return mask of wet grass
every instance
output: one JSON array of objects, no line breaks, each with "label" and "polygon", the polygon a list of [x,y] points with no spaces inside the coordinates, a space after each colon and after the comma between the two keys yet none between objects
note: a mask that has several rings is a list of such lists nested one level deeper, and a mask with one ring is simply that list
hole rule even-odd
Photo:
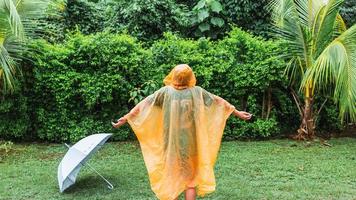
[{"label": "wet grass", "polygon": [[[330,140],[331,147],[325,146],[318,143],[297,142],[289,140],[278,140],[247,142],[223,142],[216,167],[217,191],[203,199],[290,199],[356,199],[356,138],[340,138]],[[27,144],[15,144],[7,156],[1,155],[0,164],[0,199],[120,199],[156,199],[154,194],[150,189],[147,174],[138,143],[134,142],[122,142],[118,143],[108,143],[88,162],[98,170],[114,184],[115,188],[111,190],[107,189],[105,183],[85,166],[80,173],[76,183],[63,194],[59,193],[57,182],[57,167],[66,150],[63,145]]]}]

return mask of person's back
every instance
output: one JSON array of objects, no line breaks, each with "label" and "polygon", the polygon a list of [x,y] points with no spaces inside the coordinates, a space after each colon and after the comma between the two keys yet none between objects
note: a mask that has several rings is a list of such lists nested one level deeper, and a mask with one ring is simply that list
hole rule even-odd
[{"label": "person's back", "polygon": [[128,114],[124,118],[128,121],[135,133],[140,143],[149,176],[152,189],[159,199],[176,199],[180,193],[189,188],[195,199],[195,192],[194,187],[197,187],[197,191],[200,196],[215,191],[215,180],[213,168],[215,163],[226,121],[229,115],[234,112],[237,112],[233,106],[223,99],[206,91],[200,87],[195,86],[195,77],[189,66],[185,65],[174,68],[164,81],[166,85],[142,101]]}]

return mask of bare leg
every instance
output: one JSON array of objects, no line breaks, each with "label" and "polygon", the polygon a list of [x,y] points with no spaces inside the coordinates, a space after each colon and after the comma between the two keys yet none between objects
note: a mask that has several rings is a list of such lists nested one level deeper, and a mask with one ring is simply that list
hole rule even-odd
[{"label": "bare leg", "polygon": [[185,192],[185,200],[196,200],[196,191],[194,187],[189,187]]}]

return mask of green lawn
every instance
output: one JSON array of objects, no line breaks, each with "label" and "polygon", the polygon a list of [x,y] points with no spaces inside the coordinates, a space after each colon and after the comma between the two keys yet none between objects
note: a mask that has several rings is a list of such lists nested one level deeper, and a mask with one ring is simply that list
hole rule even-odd
[{"label": "green lawn", "polygon": [[[291,199],[356,199],[356,138],[342,138],[329,141],[331,147],[324,146],[319,143],[298,142],[287,140],[279,140],[248,142],[223,142],[216,167],[217,191],[204,199]],[[139,147],[135,141],[127,143],[107,143],[89,162],[115,185],[114,190],[108,190],[102,180],[88,168],[84,168],[80,173],[76,184],[62,194],[58,191],[57,180],[57,165],[67,149],[61,145],[46,145],[42,144],[14,145],[14,150],[5,158],[1,159],[0,166],[0,199],[119,199],[156,199],[150,188],[146,171]]]}]

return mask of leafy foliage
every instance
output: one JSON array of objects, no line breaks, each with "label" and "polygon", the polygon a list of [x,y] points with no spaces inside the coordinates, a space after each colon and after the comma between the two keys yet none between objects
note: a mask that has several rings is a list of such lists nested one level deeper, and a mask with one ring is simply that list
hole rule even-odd
[{"label": "leafy foliage", "polygon": [[66,35],[71,32],[79,31],[85,34],[89,34],[103,31],[105,27],[105,23],[107,16],[104,3],[95,3],[84,0],[68,0],[64,1],[58,0],[53,0],[58,2],[52,6],[52,12],[43,17],[42,21],[46,21],[39,28],[38,32],[43,36],[41,37],[48,41],[53,42],[59,42],[64,40]]},{"label": "leafy foliage", "polygon": [[344,19],[347,26],[347,27],[351,27],[352,25],[356,24],[356,1],[354,0],[345,0],[343,4],[340,9],[340,13],[343,18]]},{"label": "leafy foliage", "polygon": [[[35,81],[34,87],[36,107],[35,111],[37,118],[36,126],[38,138],[54,141],[70,140],[72,141],[77,140],[85,135],[94,133],[98,131],[112,131],[110,121],[112,119],[117,118],[128,111],[128,106],[129,92],[132,88],[141,84],[148,74],[141,68],[149,57],[148,52],[140,47],[140,44],[133,38],[127,35],[113,35],[106,33],[101,33],[96,35],[86,36],[79,34],[72,35],[64,45],[50,45],[43,42],[38,42],[34,44],[43,54],[34,54],[35,65],[34,69]],[[127,139],[127,129],[120,129],[116,139]]]},{"label": "leafy foliage", "polygon": [[201,0],[192,8],[191,21],[192,28],[194,31],[194,37],[201,37],[203,36],[208,37],[215,39],[224,34],[228,27],[225,22],[224,17],[222,13],[223,11],[223,7],[219,0]]},{"label": "leafy foliage", "polygon": [[[33,72],[27,77],[30,89],[28,102],[23,102],[25,107],[31,103],[33,110],[23,112],[35,117],[31,123],[25,123],[27,130],[35,131],[37,137],[43,140],[54,141],[73,141],[92,133],[97,132],[113,131],[109,122],[126,113],[134,104],[160,87],[164,77],[173,66],[180,63],[188,63],[196,73],[198,84],[210,91],[225,98],[242,109],[249,109],[257,115],[261,112],[261,91],[269,87],[280,84],[283,63],[275,56],[266,56],[270,53],[277,50],[277,45],[253,37],[239,29],[235,29],[223,41],[214,42],[207,39],[193,40],[186,40],[170,33],[166,34],[164,39],[157,41],[149,49],[142,47],[141,43],[127,35],[118,35],[105,32],[86,36],[79,33],[69,36],[63,44],[50,44],[43,41],[36,41],[30,46],[36,50],[30,55],[33,61]],[[278,123],[265,122],[270,125],[252,125],[254,132],[246,137],[268,137],[267,130],[278,130]],[[122,140],[130,138],[127,128],[116,130],[115,139]],[[277,119],[278,111],[269,116]],[[220,77],[228,77],[227,81],[222,82]],[[233,130],[234,135],[238,129],[243,127],[238,127]],[[248,106],[243,103],[248,98]],[[240,91],[232,94],[231,91]],[[260,118],[263,122],[266,117]],[[13,105],[13,109],[19,108]],[[264,123],[258,120],[258,124]]]},{"label": "leafy foliage", "polygon": [[0,0],[0,95],[3,95],[9,92],[13,92],[15,90],[16,72],[18,73],[18,61],[22,60],[25,56],[22,54],[24,49],[23,43],[31,36],[35,36],[36,31],[35,31],[38,26],[38,20],[45,14],[49,1],[47,0],[24,0],[20,1],[10,0]]},{"label": "leafy foliage", "polygon": [[[261,119],[250,125],[231,118],[228,122],[228,128],[226,138],[252,137],[266,137],[270,136],[266,132],[268,125],[263,125],[259,126],[256,124],[263,124],[265,119],[271,127],[269,131],[284,129],[291,125],[287,123],[282,124],[278,124],[277,119],[283,120],[284,114],[295,112],[295,108],[292,103],[285,95],[285,86],[287,83],[283,78],[284,63],[273,52],[279,52],[278,43],[265,41],[260,38],[256,38],[238,28],[234,28],[229,34],[229,36],[220,41],[215,42],[207,39],[201,39],[196,41],[183,39],[171,34],[166,34],[164,39],[155,43],[152,47],[153,58],[153,62],[159,65],[155,78],[156,82],[162,80],[164,75],[168,73],[172,66],[181,63],[186,63],[193,68],[197,78],[197,84],[203,87],[209,91],[224,98],[241,110],[248,110]],[[263,93],[270,87],[274,88],[277,95],[273,95],[272,101],[274,105],[269,119],[262,115]],[[282,103],[285,105],[284,110],[278,110],[276,106]],[[291,121],[296,120],[292,117]]]},{"label": "leafy foliage", "polygon": [[16,98],[10,98],[9,96],[3,97],[0,101],[0,139],[8,139],[17,140],[24,139],[27,135],[30,130],[31,126],[30,127],[31,122],[29,112],[29,105],[28,98],[18,92],[14,92],[13,95],[16,95]]},{"label": "leafy foliage", "polygon": [[224,139],[251,138],[264,138],[278,135],[291,130],[299,119],[293,114],[297,112],[291,98],[287,87],[288,83],[283,74],[285,64],[278,56],[282,50],[280,43],[275,41],[266,41],[259,37],[255,37],[238,28],[234,28],[224,39],[215,42],[205,38],[197,40],[185,39],[171,33],[166,33],[163,39],[154,42],[151,47],[126,34],[114,34],[105,32],[89,35],[77,33],[68,36],[62,44],[51,44],[42,40],[37,40],[32,43],[30,48],[35,49],[29,56],[33,62],[25,63],[26,69],[24,75],[25,80],[21,88],[21,94],[7,96],[0,104],[0,113],[1,119],[6,119],[6,123],[0,123],[0,137],[7,139],[38,139],[48,141],[75,141],[89,134],[100,132],[114,132],[114,140],[125,140],[134,138],[127,125],[115,131],[111,127],[110,120],[116,119],[125,114],[138,102],[162,86],[162,80],[175,65],[185,62],[191,66],[196,74],[198,84],[209,91],[226,99],[240,110],[246,110],[253,113],[256,120],[252,122],[247,122],[234,118],[229,119]]},{"label": "leafy foliage", "polygon": [[183,37],[197,38],[202,37],[209,37],[215,39],[222,39],[231,28],[231,25],[240,27],[244,30],[248,30],[258,35],[269,37],[268,33],[268,29],[270,22],[270,13],[266,8],[268,1],[264,0],[259,2],[249,0],[241,1],[211,0],[189,1],[159,0],[151,0],[147,1],[139,0],[130,1],[126,0],[114,1],[108,1],[68,0],[59,13],[47,18],[46,31],[50,36],[49,41],[61,41],[64,37],[63,33],[77,29],[86,34],[94,33],[106,29],[120,33],[126,32],[145,42],[163,38],[163,32],[173,32]]},{"label": "leafy foliage", "polygon": [[104,28],[105,15],[104,8],[100,4],[96,4],[91,2],[89,2],[82,0],[67,0],[66,7],[64,14],[65,29],[68,31],[72,31],[77,29],[81,31],[82,33],[87,34],[99,32],[103,30]]},{"label": "leafy foliage", "polygon": [[250,31],[257,35],[263,36],[269,38],[270,34],[271,13],[268,9],[267,6],[270,1],[266,0],[255,1],[253,0],[221,0],[221,2],[224,7],[224,11],[225,15],[228,20],[228,23],[232,23],[236,26],[240,27],[246,31]]},{"label": "leafy foliage", "polygon": [[114,10],[108,20],[107,25],[110,28],[120,32],[125,30],[132,35],[140,39],[145,41],[158,39],[162,37],[164,32],[173,31],[181,32],[188,23],[188,11],[186,6],[176,3],[172,0],[135,0],[131,1],[120,1],[112,6]]},{"label": "leafy foliage", "polygon": [[299,1],[285,0],[276,0],[271,3],[273,10],[273,19],[275,26],[276,35],[283,40],[289,49],[282,54],[288,61],[289,65],[288,69],[293,83],[300,85],[300,90],[303,91],[305,99],[312,98],[314,91],[322,93],[329,90],[330,86],[334,86],[333,93],[335,102],[339,104],[340,118],[342,122],[346,115],[353,121],[356,121],[356,64],[356,24],[347,30],[343,20],[338,12],[344,0],[317,1],[297,0]]}]

